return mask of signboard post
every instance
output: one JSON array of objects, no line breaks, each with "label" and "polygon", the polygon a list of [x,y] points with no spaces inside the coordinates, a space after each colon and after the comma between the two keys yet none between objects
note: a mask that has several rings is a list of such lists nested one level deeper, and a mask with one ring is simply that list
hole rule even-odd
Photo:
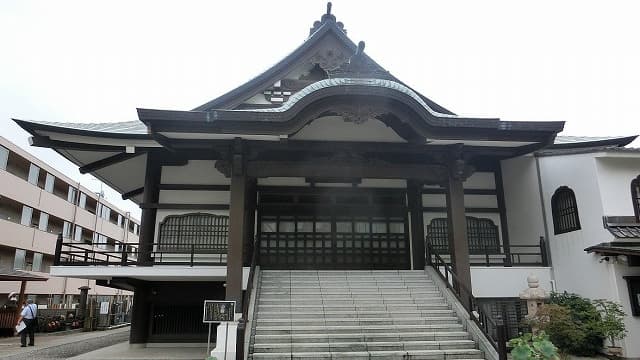
[{"label": "signboard post", "polygon": [[[235,321],[235,309],[236,301],[230,301],[204,300],[203,319],[203,323],[209,323],[209,330],[207,346],[207,355],[210,351],[210,346],[211,328],[213,323],[219,323],[225,328],[224,345],[224,359],[226,360],[227,354],[228,333],[229,323]],[[220,335],[217,337],[216,348],[220,345],[218,340],[222,340]]]}]

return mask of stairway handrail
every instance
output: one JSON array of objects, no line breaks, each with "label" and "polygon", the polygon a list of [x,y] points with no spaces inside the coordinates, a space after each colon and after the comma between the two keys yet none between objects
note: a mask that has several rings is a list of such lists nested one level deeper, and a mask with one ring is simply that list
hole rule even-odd
[{"label": "stairway handrail", "polygon": [[244,352],[248,350],[244,348],[244,338],[247,330],[246,328],[248,321],[248,314],[253,288],[253,280],[255,276],[255,269],[257,265],[257,255],[259,252],[259,240],[257,235],[254,240],[252,257],[251,260],[250,269],[247,282],[247,287],[243,303],[242,313],[242,317],[238,325],[237,341],[236,346],[236,360],[244,360]]},{"label": "stairway handrail", "polygon": [[[501,315],[494,319],[490,311],[480,304],[474,296],[472,292],[465,284],[458,280],[457,276],[453,270],[451,265],[446,263],[442,257],[436,253],[428,240],[426,240],[427,256],[427,263],[434,269],[463,306],[472,320],[477,324],[485,337],[498,353],[500,360],[507,360],[506,334],[504,322]],[[496,333],[495,338],[491,333],[491,329],[495,329]]]}]

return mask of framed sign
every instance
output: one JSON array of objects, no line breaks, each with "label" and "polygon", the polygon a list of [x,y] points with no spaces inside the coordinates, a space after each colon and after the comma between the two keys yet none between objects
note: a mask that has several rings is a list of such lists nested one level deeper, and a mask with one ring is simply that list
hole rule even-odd
[{"label": "framed sign", "polygon": [[203,319],[203,323],[210,323],[227,322],[234,321],[235,311],[235,301],[227,301],[209,300],[205,300],[204,303]]},{"label": "framed sign", "polygon": [[100,314],[103,315],[109,314],[109,308],[110,306],[109,302],[101,302],[100,305]]}]

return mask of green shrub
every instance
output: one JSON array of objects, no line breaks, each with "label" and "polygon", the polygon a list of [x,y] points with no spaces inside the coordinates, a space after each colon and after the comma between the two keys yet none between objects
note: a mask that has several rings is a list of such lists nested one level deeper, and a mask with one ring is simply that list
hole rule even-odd
[{"label": "green shrub", "polygon": [[607,337],[611,342],[611,346],[616,346],[615,340],[621,340],[626,336],[627,332],[624,321],[625,313],[621,305],[620,304],[609,300],[598,299],[593,301],[596,308],[601,313],[602,320],[599,327],[605,337]]},{"label": "green shrub", "polygon": [[512,347],[511,355],[513,360],[524,360],[543,359],[545,360],[558,359],[558,352],[556,348],[544,331],[540,331],[538,334],[534,335],[527,333],[520,336],[509,341],[509,346]]},{"label": "green shrub", "polygon": [[[555,314],[549,320],[549,324],[539,327],[548,333],[551,341],[563,352],[576,355],[589,356],[597,354],[603,347],[604,334],[602,330],[602,319],[599,312],[591,301],[578,295],[566,293],[551,293],[550,304],[558,305],[567,309],[568,314],[555,309]],[[565,324],[557,323],[559,322],[566,322]]]}]

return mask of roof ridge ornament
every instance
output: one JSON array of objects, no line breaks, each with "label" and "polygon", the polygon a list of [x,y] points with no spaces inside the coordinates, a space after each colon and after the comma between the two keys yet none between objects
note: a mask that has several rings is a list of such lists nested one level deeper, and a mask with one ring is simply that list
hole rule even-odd
[{"label": "roof ridge ornament", "polygon": [[328,1],[326,8],[327,9],[325,14],[323,14],[320,21],[315,21],[311,29],[310,28],[309,36],[313,35],[323,24],[328,23],[334,23],[342,32],[346,34],[346,29],[344,29],[344,23],[336,21],[336,17],[331,12],[332,7],[332,3]]},{"label": "roof ridge ornament", "polygon": [[365,78],[378,79],[395,80],[388,71],[382,69],[364,53],[365,45],[365,41],[360,41],[356,50],[349,60],[336,69],[329,71],[329,78]]}]

